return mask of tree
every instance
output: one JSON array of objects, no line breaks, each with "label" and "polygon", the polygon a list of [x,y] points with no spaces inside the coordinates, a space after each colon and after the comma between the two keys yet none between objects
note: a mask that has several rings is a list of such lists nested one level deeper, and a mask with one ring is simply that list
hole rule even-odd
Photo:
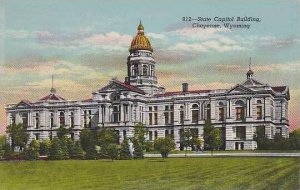
[{"label": "tree", "polygon": [[25,148],[24,155],[26,160],[37,160],[39,157],[39,142],[35,140],[32,140],[30,144],[29,144],[27,148]]},{"label": "tree", "polygon": [[1,160],[4,156],[6,141],[6,136],[4,135],[0,135],[0,158]]},{"label": "tree", "polygon": [[88,148],[91,141],[90,136],[90,130],[86,128],[84,128],[80,133],[80,142],[82,147],[85,152],[87,151],[87,147]]},{"label": "tree", "polygon": [[212,154],[214,149],[220,150],[218,149],[221,147],[223,143],[221,134],[221,130],[219,128],[215,128],[211,133],[211,138],[212,140],[210,146],[211,148],[211,152]]},{"label": "tree", "polygon": [[145,136],[147,132],[146,128],[142,125],[144,124],[138,123],[140,124],[135,125],[134,130],[134,136],[131,140],[133,144],[134,152],[133,151],[134,158],[139,159],[143,159],[144,157],[144,150],[146,147],[146,141]]},{"label": "tree", "polygon": [[65,137],[69,134],[70,134],[71,130],[72,129],[62,126],[60,126],[57,130],[57,136],[60,140],[61,139]]},{"label": "tree", "polygon": [[40,142],[39,146],[40,144],[39,149],[39,154],[42,155],[49,155],[49,151],[51,146],[51,142],[47,139],[45,140],[41,142]]},{"label": "tree", "polygon": [[59,139],[60,147],[62,151],[62,154],[63,158],[61,159],[69,159],[69,153],[70,147],[70,143],[72,143],[70,138],[64,136]]},{"label": "tree", "polygon": [[293,132],[291,132],[289,136],[291,149],[298,150],[300,149],[300,128],[295,129]]},{"label": "tree", "polygon": [[202,142],[200,138],[199,140],[198,133],[199,132],[195,129],[185,128],[187,129],[181,129],[180,132],[181,139],[181,143],[183,146],[185,150],[185,156],[186,158],[188,148],[191,147],[192,150],[195,150],[201,147]]},{"label": "tree", "polygon": [[204,145],[205,149],[211,149],[212,147],[211,148],[212,140],[212,135],[211,137],[212,132],[214,129],[214,128],[211,123],[211,120],[210,119],[206,119],[205,122],[203,130]]},{"label": "tree", "polygon": [[170,151],[174,149],[175,149],[175,143],[173,139],[174,138],[166,137],[164,138],[157,138],[154,142],[154,149],[158,151],[161,155],[163,159],[167,158]]},{"label": "tree", "polygon": [[125,138],[121,144],[120,155],[120,159],[125,160],[131,159],[132,156],[130,152],[130,148],[129,143],[127,138]]},{"label": "tree", "polygon": [[95,160],[97,157],[97,153],[96,146],[92,143],[90,143],[87,148],[86,153],[86,159],[91,160]]},{"label": "tree", "polygon": [[119,136],[116,130],[112,128],[113,129],[103,128],[99,133],[96,138],[98,138],[99,139],[97,143],[100,147],[100,154],[102,158],[111,158],[110,152],[108,151],[112,151],[112,147],[114,147],[109,145],[114,144],[116,144],[116,146],[119,142]]},{"label": "tree", "polygon": [[51,144],[49,154],[49,158],[52,160],[60,160],[64,159],[64,154],[62,149],[61,146],[60,140],[57,138],[53,138],[51,142]]},{"label": "tree", "polygon": [[21,151],[23,150],[23,149],[26,145],[28,141],[29,135],[30,134],[26,133],[26,127],[21,123],[19,124],[14,124],[7,126],[7,130],[6,131],[11,139],[11,147],[13,151],[16,146],[19,146]]},{"label": "tree", "polygon": [[77,142],[73,143],[72,147],[70,149],[70,158],[73,159],[84,159],[84,152],[79,141],[75,141]]},{"label": "tree", "polygon": [[118,158],[118,148],[117,144],[112,143],[108,145],[107,148],[107,153],[109,157],[110,157],[112,161]]}]

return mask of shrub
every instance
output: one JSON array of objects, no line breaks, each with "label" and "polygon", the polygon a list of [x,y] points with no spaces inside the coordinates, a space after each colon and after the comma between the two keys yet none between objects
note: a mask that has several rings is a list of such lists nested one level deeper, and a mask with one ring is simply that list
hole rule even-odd
[{"label": "shrub", "polygon": [[120,154],[120,159],[127,160],[127,159],[131,159],[132,157],[130,150],[130,148],[129,144],[128,139],[124,139],[121,145]]},{"label": "shrub", "polygon": [[79,141],[76,141],[70,149],[70,158],[75,159],[84,159],[84,152]]},{"label": "shrub", "polygon": [[175,143],[173,139],[169,137],[164,137],[166,138],[157,138],[154,142],[154,149],[158,151],[161,155],[163,159],[167,158],[168,155],[171,150],[175,149]]}]

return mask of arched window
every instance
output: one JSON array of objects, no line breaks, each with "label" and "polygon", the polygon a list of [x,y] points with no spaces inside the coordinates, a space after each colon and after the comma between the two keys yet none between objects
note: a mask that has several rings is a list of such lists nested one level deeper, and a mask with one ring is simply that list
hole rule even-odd
[{"label": "arched window", "polygon": [[243,101],[241,100],[239,100],[235,102],[236,106],[236,120],[243,120],[245,117],[245,105]]},{"label": "arched window", "polygon": [[182,104],[180,107],[180,113],[179,111],[180,115],[179,117],[180,119],[180,124],[183,124],[184,122],[184,107]]},{"label": "arched window", "polygon": [[50,128],[53,128],[54,124],[54,114],[52,112],[50,115]]},{"label": "arched window", "polygon": [[143,65],[143,75],[146,76],[148,75],[148,66],[147,65]]},{"label": "arched window", "polygon": [[120,109],[118,105],[114,106],[113,105],[113,110],[112,115],[113,113],[113,119],[112,117],[113,121],[114,122],[119,122],[120,120]]},{"label": "arched window", "polygon": [[192,123],[198,123],[199,117],[199,106],[197,104],[193,104],[192,107]]},{"label": "arched window", "polygon": [[74,126],[74,114],[75,113],[71,112],[70,119],[70,125],[72,129]]},{"label": "arched window", "polygon": [[210,120],[211,118],[211,105],[209,104],[208,103],[205,107],[205,119],[206,119]]},{"label": "arched window", "polygon": [[60,127],[64,127],[65,125],[65,117],[64,112],[60,112],[59,119],[60,117]]},{"label": "arched window", "polygon": [[219,102],[219,121],[224,121],[225,119],[225,106],[223,102]]},{"label": "arched window", "polygon": [[35,128],[39,128],[40,125],[39,120],[39,115],[37,112],[35,115]]}]

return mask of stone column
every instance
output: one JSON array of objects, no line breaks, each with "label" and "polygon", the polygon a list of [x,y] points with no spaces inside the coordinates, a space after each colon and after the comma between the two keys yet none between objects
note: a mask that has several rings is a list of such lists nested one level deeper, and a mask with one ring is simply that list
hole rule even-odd
[{"label": "stone column", "polygon": [[124,122],[124,104],[122,103],[120,103],[120,120],[118,121],[123,122]]},{"label": "stone column", "polygon": [[102,107],[103,106],[99,105],[98,110],[98,123],[102,123],[103,120],[102,113],[103,115],[102,111]]}]

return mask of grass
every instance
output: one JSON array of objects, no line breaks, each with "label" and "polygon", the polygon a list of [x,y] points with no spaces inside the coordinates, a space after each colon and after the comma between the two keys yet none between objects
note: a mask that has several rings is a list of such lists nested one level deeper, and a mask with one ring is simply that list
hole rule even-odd
[{"label": "grass", "polygon": [[262,189],[286,189],[288,190],[299,189],[300,169],[299,158],[248,158],[169,158],[165,161],[158,159],[130,160],[119,160],[112,162],[108,160],[82,161],[71,160],[65,161],[31,161],[9,162],[0,162],[0,189],[28,189],[32,190],[37,189],[62,189],[66,190],[71,189],[114,189],[136,189],[140,190],[157,189],[177,189],[181,190],[200,189],[253,189],[257,190]]}]

